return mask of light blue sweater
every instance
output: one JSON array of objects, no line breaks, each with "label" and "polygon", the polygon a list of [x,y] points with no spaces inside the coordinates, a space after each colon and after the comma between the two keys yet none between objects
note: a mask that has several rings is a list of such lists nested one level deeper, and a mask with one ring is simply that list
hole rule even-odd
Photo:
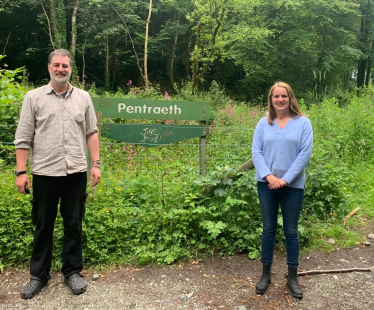
[{"label": "light blue sweater", "polygon": [[311,157],[313,141],[313,131],[310,121],[307,117],[301,116],[296,118],[292,118],[281,131],[275,119],[273,125],[269,125],[267,121],[267,117],[262,118],[258,123],[255,131],[252,146],[252,157],[256,170],[255,181],[266,182],[266,176],[272,174],[279,178],[283,178],[288,183],[286,186],[303,189],[305,185],[305,169]]}]

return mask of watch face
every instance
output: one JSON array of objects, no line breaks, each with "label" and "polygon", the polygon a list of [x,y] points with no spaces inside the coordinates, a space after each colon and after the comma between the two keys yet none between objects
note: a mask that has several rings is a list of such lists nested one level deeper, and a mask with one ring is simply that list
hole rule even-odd
[{"label": "watch face", "polygon": [[18,176],[23,175],[21,174],[26,174],[26,171],[15,171],[15,175]]}]

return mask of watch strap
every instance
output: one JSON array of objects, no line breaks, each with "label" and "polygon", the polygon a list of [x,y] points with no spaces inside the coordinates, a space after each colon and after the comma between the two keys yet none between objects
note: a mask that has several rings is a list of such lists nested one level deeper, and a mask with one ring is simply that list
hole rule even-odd
[{"label": "watch strap", "polygon": [[28,172],[24,171],[15,171],[15,175],[18,176],[23,175],[21,174],[25,174]]}]

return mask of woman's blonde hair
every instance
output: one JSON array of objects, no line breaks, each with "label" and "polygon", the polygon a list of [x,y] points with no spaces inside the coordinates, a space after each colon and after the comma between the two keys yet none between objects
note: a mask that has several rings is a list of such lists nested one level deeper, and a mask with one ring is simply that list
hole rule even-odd
[{"label": "woman's blonde hair", "polygon": [[298,116],[306,116],[302,112],[299,107],[298,102],[292,89],[289,84],[288,84],[284,82],[278,81],[270,88],[268,96],[268,123],[273,126],[273,122],[276,117],[276,113],[272,103],[272,98],[274,89],[277,87],[282,87],[286,89],[289,97],[290,109],[291,114],[294,119]]}]

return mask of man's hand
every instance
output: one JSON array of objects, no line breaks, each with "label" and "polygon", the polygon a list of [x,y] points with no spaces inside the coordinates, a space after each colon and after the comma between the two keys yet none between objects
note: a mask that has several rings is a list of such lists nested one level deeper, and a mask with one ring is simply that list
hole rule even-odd
[{"label": "man's hand", "polygon": [[100,168],[94,166],[91,169],[90,178],[89,182],[93,185],[91,186],[94,187],[99,183],[101,175]]},{"label": "man's hand", "polygon": [[23,174],[15,178],[15,184],[18,188],[18,190],[20,193],[27,194],[25,191],[25,184],[29,190],[31,188],[31,184],[29,178],[27,174]]}]

